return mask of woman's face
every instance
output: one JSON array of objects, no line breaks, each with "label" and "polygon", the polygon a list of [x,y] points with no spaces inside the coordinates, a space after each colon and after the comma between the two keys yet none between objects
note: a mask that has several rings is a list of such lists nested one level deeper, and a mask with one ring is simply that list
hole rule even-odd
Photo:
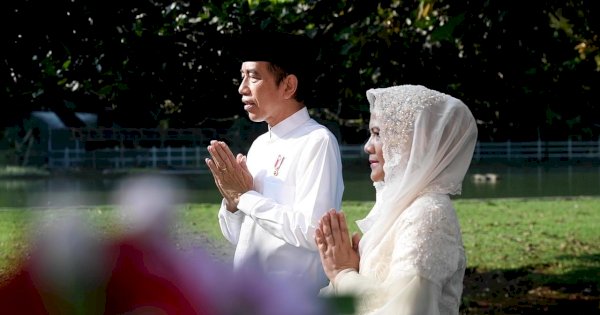
[{"label": "woman's face", "polygon": [[368,154],[369,164],[370,164],[371,172],[370,177],[373,182],[384,181],[384,172],[383,168],[384,164],[383,151],[383,144],[379,135],[380,130],[379,123],[377,116],[372,114],[370,118],[369,128],[370,136],[364,147],[364,151]]}]

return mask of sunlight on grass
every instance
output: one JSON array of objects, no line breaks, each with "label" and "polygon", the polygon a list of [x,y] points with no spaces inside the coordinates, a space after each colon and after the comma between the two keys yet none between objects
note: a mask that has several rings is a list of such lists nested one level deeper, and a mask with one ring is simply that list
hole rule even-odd
[{"label": "sunlight on grass", "polygon": [[[600,282],[600,234],[596,225],[600,220],[600,198],[583,198],[529,199],[492,199],[486,200],[460,199],[454,201],[460,220],[469,267],[484,271],[490,270],[529,269],[535,277],[555,276],[559,275],[567,281]],[[21,208],[6,208],[0,210],[0,273],[5,273],[27,253],[28,230],[33,222],[32,210]],[[226,244],[219,228],[217,216],[219,204],[186,204],[179,207],[179,218],[173,232],[179,237],[189,238],[199,234],[206,235],[218,244]],[[114,221],[115,209],[110,206],[81,209],[91,226],[106,238],[119,232],[119,227]],[[349,227],[352,232],[359,231],[354,221],[364,217],[373,205],[373,202],[344,202],[343,209],[350,223]],[[55,220],[60,220],[60,211],[50,215]]]},{"label": "sunlight on grass", "polygon": [[[583,269],[595,268],[600,271],[600,262],[596,259],[589,259],[600,254],[600,234],[596,225],[600,220],[599,199],[591,198],[561,199],[501,199],[484,201],[470,200],[460,200],[455,203],[461,222],[463,237],[469,265],[485,270],[496,269],[511,269],[528,267],[535,268],[544,273],[564,275]],[[599,274],[591,274],[581,281],[598,278]]]},{"label": "sunlight on grass", "polygon": [[27,253],[28,245],[28,233],[31,221],[31,216],[25,211],[21,209],[13,210],[0,209],[0,280],[4,280],[6,275],[11,273],[16,265],[23,259]]},{"label": "sunlight on grass", "polygon": [[35,167],[8,166],[0,168],[0,176],[45,176],[49,175],[49,171],[47,170]]}]

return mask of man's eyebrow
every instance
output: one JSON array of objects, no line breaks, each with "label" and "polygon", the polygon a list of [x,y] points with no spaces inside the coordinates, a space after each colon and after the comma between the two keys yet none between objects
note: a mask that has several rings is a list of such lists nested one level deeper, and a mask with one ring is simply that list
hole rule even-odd
[{"label": "man's eyebrow", "polygon": [[246,72],[250,74],[256,74],[260,73],[255,69],[254,68],[250,69],[241,69],[240,72],[242,74],[246,73]]}]

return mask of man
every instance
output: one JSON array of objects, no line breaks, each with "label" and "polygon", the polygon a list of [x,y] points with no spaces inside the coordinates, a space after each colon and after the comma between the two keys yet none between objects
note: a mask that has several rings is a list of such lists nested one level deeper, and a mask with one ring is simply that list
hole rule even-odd
[{"label": "man", "polygon": [[320,217],[331,208],[340,209],[343,190],[341,159],[336,138],[328,129],[310,118],[303,99],[310,90],[310,66],[315,58],[309,41],[306,37],[277,33],[254,33],[243,39],[240,45],[241,67],[241,81],[238,91],[251,121],[268,123],[268,131],[257,138],[251,145],[247,157],[241,154],[234,156],[225,143],[213,140],[208,148],[211,157],[206,162],[224,199],[218,215],[222,233],[230,242],[237,245],[234,257],[234,267],[239,267],[252,257],[268,274],[301,279],[310,285],[323,286],[327,284],[314,239],[314,232]]}]

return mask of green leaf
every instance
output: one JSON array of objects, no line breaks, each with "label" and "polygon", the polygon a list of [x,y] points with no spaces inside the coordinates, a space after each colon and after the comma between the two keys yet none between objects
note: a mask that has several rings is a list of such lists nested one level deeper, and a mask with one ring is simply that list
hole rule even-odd
[{"label": "green leaf", "polygon": [[63,64],[62,67],[63,70],[68,70],[68,69],[71,64],[71,59],[66,60]]},{"label": "green leaf", "polygon": [[464,14],[461,14],[451,18],[447,23],[440,27],[434,29],[431,34],[431,40],[435,42],[438,41],[447,41],[451,42],[454,38],[453,34],[457,26],[463,23],[465,18]]}]

